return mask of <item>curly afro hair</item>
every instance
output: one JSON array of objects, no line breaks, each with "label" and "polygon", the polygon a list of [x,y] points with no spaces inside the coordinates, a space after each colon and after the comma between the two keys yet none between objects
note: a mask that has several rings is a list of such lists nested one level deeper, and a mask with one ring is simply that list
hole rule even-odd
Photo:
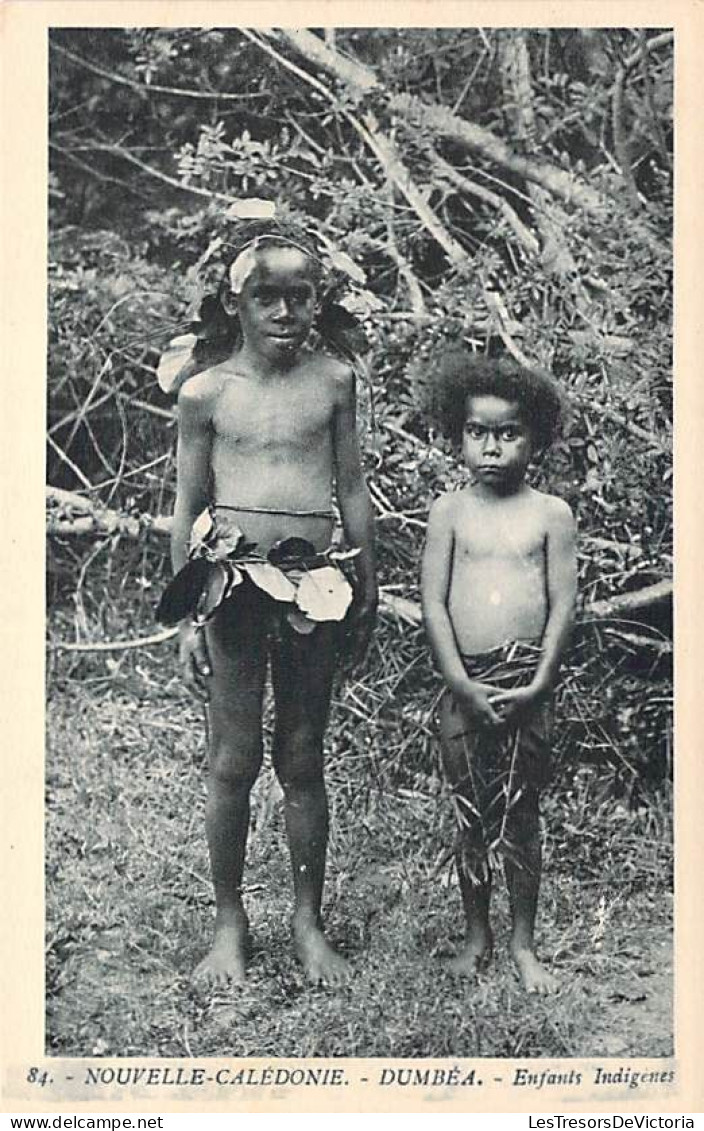
[{"label": "curly afro hair", "polygon": [[430,360],[423,378],[425,407],[427,414],[456,447],[460,447],[465,423],[468,397],[486,395],[496,396],[517,403],[532,433],[537,449],[542,450],[550,446],[559,433],[563,411],[563,397],[555,381],[547,374],[537,369],[525,367],[508,358],[487,358],[479,356],[462,347],[451,347]]}]

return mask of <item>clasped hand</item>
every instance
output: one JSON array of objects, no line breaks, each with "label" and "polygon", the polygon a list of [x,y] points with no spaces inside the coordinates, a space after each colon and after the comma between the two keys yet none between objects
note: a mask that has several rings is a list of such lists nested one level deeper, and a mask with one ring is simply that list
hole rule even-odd
[{"label": "clasped hand", "polygon": [[537,705],[546,694],[540,685],[534,684],[512,689],[503,689],[491,684],[485,684],[469,681],[467,687],[459,691],[459,697],[470,715],[483,726],[495,728],[513,724]]}]

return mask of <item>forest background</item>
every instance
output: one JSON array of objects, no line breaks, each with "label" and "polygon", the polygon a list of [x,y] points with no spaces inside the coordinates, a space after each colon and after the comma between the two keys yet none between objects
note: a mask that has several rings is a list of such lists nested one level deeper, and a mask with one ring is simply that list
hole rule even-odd
[{"label": "forest background", "polygon": [[[47,901],[47,1045],[65,1055],[521,1056],[664,1055],[671,1052],[672,300],[671,280],[673,35],[664,29],[150,29],[54,29],[50,41],[50,199],[47,499],[49,595]],[[249,989],[235,997],[198,995],[186,977],[206,944],[212,903],[202,830],[204,725],[180,685],[171,644],[153,622],[153,608],[169,573],[167,529],[174,489],[174,405],[156,384],[155,367],[165,343],[189,328],[201,297],[219,275],[229,234],[262,199],[313,228],[328,250],[334,297],[358,317],[364,333],[339,324],[338,347],[357,358],[363,452],[378,524],[382,602],[379,628],[366,668],[338,687],[328,734],[332,833],[326,907],[331,935],[354,962],[357,978],[345,991],[308,991],[289,953],[287,869],[278,789],[268,766],[257,787],[246,886],[257,943]],[[424,384],[440,344],[461,338],[479,353],[504,354],[552,369],[571,405],[563,436],[531,481],[568,499],[580,521],[580,620],[559,693],[558,774],[544,804],[545,882],[539,941],[565,985],[557,1000],[535,1003],[520,995],[502,952],[487,977],[468,991],[441,966],[460,934],[459,900],[451,860],[455,819],[438,770],[433,721],[439,687],[418,620],[418,567],[428,506],[437,493],[462,483],[461,467],[424,412]]]}]

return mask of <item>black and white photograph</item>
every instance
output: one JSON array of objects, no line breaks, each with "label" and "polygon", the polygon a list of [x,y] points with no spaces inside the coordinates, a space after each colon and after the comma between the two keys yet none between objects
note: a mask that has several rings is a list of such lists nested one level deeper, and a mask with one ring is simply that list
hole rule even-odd
[{"label": "black and white photograph", "polygon": [[[448,1110],[543,1101],[667,1104],[683,1051],[675,1016],[675,793],[681,806],[681,726],[673,727],[676,643],[673,632],[674,260],[679,21],[625,20],[615,4],[613,27],[524,21],[480,26],[467,4],[466,20],[432,26],[338,22],[247,21],[225,4],[207,8],[218,20],[49,19],[43,35],[46,191],[44,258],[46,358],[38,435],[45,443],[44,797],[25,822],[42,830],[42,868],[25,890],[43,891],[42,1037],[19,1079],[45,1103],[145,1097],[140,1071],[165,1071],[163,1095],[199,1071],[204,1101],[248,1105],[256,1089],[286,1088],[292,1104],[350,1102],[339,1085],[369,1086],[392,1107],[446,1100]],[[678,605],[677,642],[691,637]]]},{"label": "black and white photograph", "polygon": [[672,347],[673,31],[649,27],[65,28],[49,29],[49,158],[47,459],[46,1054],[65,1057],[569,1058],[672,1057]]}]

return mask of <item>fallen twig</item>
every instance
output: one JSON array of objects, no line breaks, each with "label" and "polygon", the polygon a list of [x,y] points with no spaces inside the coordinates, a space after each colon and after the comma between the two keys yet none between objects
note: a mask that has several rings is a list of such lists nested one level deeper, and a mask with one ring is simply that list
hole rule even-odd
[{"label": "fallen twig", "polygon": [[119,651],[148,647],[162,644],[176,636],[179,626],[163,630],[145,637],[108,641],[79,643],[51,642],[51,648],[61,651],[87,653]]}]

